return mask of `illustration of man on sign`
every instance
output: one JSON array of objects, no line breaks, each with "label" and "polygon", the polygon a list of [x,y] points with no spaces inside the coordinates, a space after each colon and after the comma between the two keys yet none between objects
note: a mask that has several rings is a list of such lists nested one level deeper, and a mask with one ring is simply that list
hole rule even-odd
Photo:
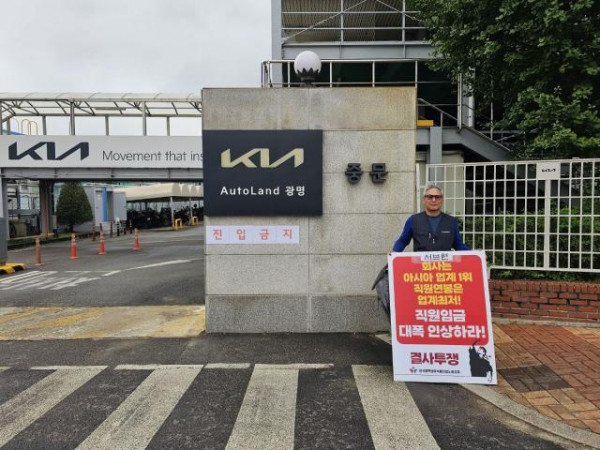
[{"label": "illustration of man on sign", "polygon": [[477,339],[469,349],[469,353],[471,374],[472,377],[487,377],[488,382],[492,382],[493,371],[492,367],[489,361],[486,348],[482,346],[476,349],[475,345],[478,341]]}]

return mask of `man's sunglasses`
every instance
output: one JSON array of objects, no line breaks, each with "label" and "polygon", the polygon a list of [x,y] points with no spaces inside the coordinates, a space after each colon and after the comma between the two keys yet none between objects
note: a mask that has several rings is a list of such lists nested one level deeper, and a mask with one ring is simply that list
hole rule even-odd
[{"label": "man's sunglasses", "polygon": [[431,200],[439,200],[443,198],[443,195],[425,195],[424,198]]}]

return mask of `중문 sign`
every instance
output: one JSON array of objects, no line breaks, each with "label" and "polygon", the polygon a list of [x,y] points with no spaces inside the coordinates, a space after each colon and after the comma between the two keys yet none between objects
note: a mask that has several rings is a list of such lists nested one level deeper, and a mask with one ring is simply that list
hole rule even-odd
[{"label": "\uc911\ubb38 sign", "polygon": [[496,374],[489,294],[484,252],[471,251],[467,252],[442,252],[392,253],[387,260],[390,277],[390,295],[394,381],[411,381],[496,384]]}]

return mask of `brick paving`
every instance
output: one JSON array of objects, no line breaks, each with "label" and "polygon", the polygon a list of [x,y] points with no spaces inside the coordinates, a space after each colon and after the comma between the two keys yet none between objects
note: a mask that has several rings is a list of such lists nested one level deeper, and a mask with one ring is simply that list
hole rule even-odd
[{"label": "brick paving", "polygon": [[562,421],[577,428],[586,429],[600,434],[600,328],[586,328],[538,325],[494,324],[494,330],[498,379],[498,386],[494,388],[519,403],[534,408],[547,417]]}]

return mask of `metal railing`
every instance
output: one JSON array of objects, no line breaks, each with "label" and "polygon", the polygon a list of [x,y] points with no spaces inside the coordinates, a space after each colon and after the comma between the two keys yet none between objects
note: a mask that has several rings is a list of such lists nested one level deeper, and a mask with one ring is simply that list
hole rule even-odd
[{"label": "metal railing", "polygon": [[459,218],[464,240],[474,248],[484,249],[488,255],[490,268],[499,269],[588,272],[600,273],[600,159],[575,159],[569,160],[426,165],[426,180],[419,188],[420,198],[426,185],[432,182],[443,189],[445,197],[444,210]]},{"label": "metal railing", "polygon": [[[446,84],[451,91],[454,86],[450,81],[432,80],[424,80],[419,77],[419,63],[427,62],[427,59],[379,59],[373,60],[351,59],[323,59],[321,73],[328,77],[319,79],[312,84],[316,87],[357,87],[410,86],[416,86],[418,96],[420,87],[430,84]],[[448,127],[467,127],[478,134],[505,147],[509,147],[511,143],[519,133],[511,130],[496,130],[492,119],[482,115],[471,106],[463,101],[461,89],[456,89],[457,93],[456,102],[450,103],[433,103],[418,97],[417,115],[419,119],[432,119],[435,126]],[[294,60],[270,60],[262,62],[261,77],[261,87],[266,88],[273,88],[278,87],[287,88],[300,87],[301,83],[293,69]],[[410,80],[381,81],[379,75],[379,68],[385,64],[407,64],[414,65],[414,77]],[[358,64],[370,67],[369,76],[362,79],[345,81],[334,78],[334,65]],[[491,128],[484,130],[479,130],[474,127],[476,122],[488,124]]]}]

